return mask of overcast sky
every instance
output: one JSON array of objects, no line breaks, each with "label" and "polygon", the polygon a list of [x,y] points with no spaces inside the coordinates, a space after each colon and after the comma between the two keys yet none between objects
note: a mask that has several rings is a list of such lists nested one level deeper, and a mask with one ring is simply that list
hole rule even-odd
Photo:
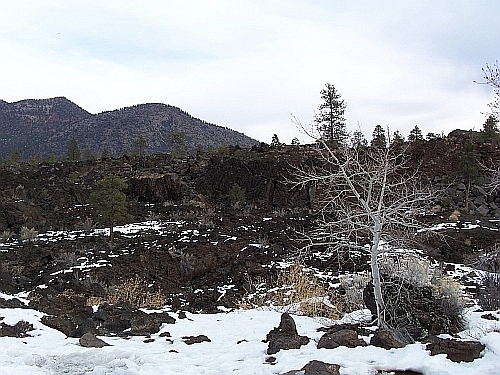
[{"label": "overcast sky", "polygon": [[231,128],[268,143],[275,132],[282,142],[289,143],[295,136],[305,140],[289,119],[292,113],[306,123],[311,121],[320,101],[320,91],[326,83],[332,83],[347,102],[347,130],[356,130],[359,124],[369,138],[375,125],[379,124],[406,135],[417,123],[423,132],[447,133],[455,128],[480,130],[493,92],[488,86],[475,84],[483,78],[481,68],[500,59],[500,0],[363,1],[349,0],[218,1],[124,0],[1,0],[0,11],[0,98],[9,102],[25,99],[64,96],[92,113],[143,103],[158,102],[176,106],[203,120]]}]

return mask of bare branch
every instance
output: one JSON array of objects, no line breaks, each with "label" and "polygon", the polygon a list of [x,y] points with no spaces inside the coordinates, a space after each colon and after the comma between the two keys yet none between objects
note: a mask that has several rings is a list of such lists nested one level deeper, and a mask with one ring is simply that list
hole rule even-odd
[{"label": "bare branch", "polygon": [[385,307],[381,292],[378,258],[382,248],[381,244],[401,244],[410,240],[414,240],[416,232],[425,228],[418,220],[420,215],[435,202],[436,195],[431,188],[421,186],[417,170],[410,170],[407,166],[404,151],[392,147],[380,148],[354,148],[340,147],[333,150],[313,128],[307,128],[295,117],[291,120],[306,134],[313,138],[319,146],[316,151],[317,163],[308,167],[296,167],[293,174],[294,178],[290,183],[294,186],[308,187],[314,184],[318,196],[319,216],[316,229],[309,233],[307,249],[317,246],[327,246],[331,249],[342,250],[361,250],[370,254],[372,275],[375,288],[379,325],[385,326],[384,315]]},{"label": "bare branch", "polygon": [[491,114],[493,114],[497,119],[500,111],[500,71],[498,61],[494,61],[496,62],[492,65],[486,64],[486,67],[482,69],[484,76],[485,82],[478,82],[481,84],[486,84],[492,87],[494,91],[495,97],[493,101],[488,105],[491,110]]}]

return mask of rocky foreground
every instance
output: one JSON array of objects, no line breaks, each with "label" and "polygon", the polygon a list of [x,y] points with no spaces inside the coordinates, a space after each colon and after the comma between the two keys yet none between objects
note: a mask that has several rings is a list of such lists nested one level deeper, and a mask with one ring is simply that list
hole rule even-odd
[{"label": "rocky foreground", "polygon": [[[486,193],[479,183],[471,191],[471,209],[465,212],[462,181],[447,185],[445,198],[423,219],[428,229],[443,236],[423,238],[419,247],[399,250],[399,259],[417,259],[429,278],[418,288],[403,278],[390,283],[395,274],[387,274],[387,297],[393,301],[394,325],[402,330],[378,331],[370,324],[374,311],[367,276],[368,254],[357,253],[342,257],[325,247],[304,253],[302,233],[314,227],[317,211],[313,190],[291,189],[282,182],[290,164],[300,159],[294,151],[232,150],[229,154],[185,160],[159,154],[145,159],[128,159],[45,165],[23,169],[0,169],[0,229],[4,232],[0,244],[0,291],[7,294],[0,298],[1,336],[17,338],[7,342],[33,343],[34,352],[41,351],[37,337],[67,337],[71,345],[100,347],[114,364],[112,372],[120,368],[135,374],[153,366],[158,373],[183,373],[180,359],[174,372],[159,370],[160,364],[146,355],[147,349],[132,349],[144,353],[133,358],[132,364],[112,350],[129,342],[155,347],[154,352],[189,355],[188,369],[201,365],[184,348],[199,345],[210,349],[203,356],[233,352],[227,365],[215,364],[206,367],[206,373],[237,371],[246,373],[302,373],[310,374],[370,373],[374,371],[411,370],[415,373],[437,374],[433,366],[442,370],[442,358],[459,363],[473,361],[488,374],[491,358],[496,352],[499,311],[498,257],[494,247],[500,236],[496,207],[500,197]],[[97,180],[114,171],[128,182],[127,197],[133,220],[116,225],[114,242],[109,243],[107,230],[87,200]],[[27,364],[56,373],[70,367],[70,356],[81,356],[75,373],[106,373],[111,367],[70,348],[66,357],[57,353],[54,360],[19,356]],[[468,313],[444,311],[443,298],[435,293],[435,276],[460,282],[465,293],[464,305]],[[321,317],[324,326],[300,316],[279,315],[283,312],[303,314],[308,306],[289,299],[299,289],[289,278],[297,264],[304,271],[307,289],[320,291],[306,298],[309,305],[321,296],[320,308],[315,305],[308,315]],[[189,326],[192,321],[214,326],[222,332],[234,330],[231,339],[211,329]],[[447,171],[440,168],[430,180],[443,185]],[[340,321],[344,314],[360,311],[358,320]],[[415,356],[429,365],[401,360],[406,355]],[[17,353],[3,359],[14,370]],[[361,357],[366,358],[359,370],[352,364]],[[405,296],[400,289],[390,289],[390,285],[404,285]],[[142,361],[152,366],[133,370]],[[395,366],[389,366],[391,353],[395,353]],[[292,360],[284,352],[291,353],[303,362]],[[251,354],[238,348],[252,346]],[[460,339],[442,335],[460,333]],[[308,327],[302,331],[297,319]],[[466,326],[472,315],[474,326]],[[250,369],[245,358],[252,358]],[[260,307],[273,312],[256,311]],[[458,375],[462,367],[453,367]],[[473,327],[475,334],[466,334]],[[56,372],[57,363],[64,363]],[[482,324],[485,332],[478,333]]]}]

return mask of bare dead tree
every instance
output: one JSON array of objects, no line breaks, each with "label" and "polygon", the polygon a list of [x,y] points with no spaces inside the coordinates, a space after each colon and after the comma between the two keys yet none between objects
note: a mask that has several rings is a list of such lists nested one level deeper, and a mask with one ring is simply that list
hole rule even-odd
[{"label": "bare dead tree", "polygon": [[308,236],[310,242],[308,248],[325,245],[338,251],[349,250],[367,251],[370,256],[370,262],[377,312],[378,326],[387,327],[385,316],[386,310],[382,290],[380,270],[381,255],[384,250],[415,239],[416,232],[424,228],[418,219],[419,214],[435,201],[436,195],[431,189],[422,185],[417,170],[411,171],[407,165],[404,151],[392,147],[378,148],[345,148],[331,149],[313,127],[307,129],[297,118],[293,118],[293,122],[305,133],[317,141],[318,149],[319,165],[308,168],[302,167],[296,168],[293,185],[303,187],[315,185],[322,196],[319,201],[320,217],[317,227]]},{"label": "bare dead tree", "polygon": [[[497,60],[493,65],[486,64],[486,68],[482,68],[485,82],[478,82],[481,84],[486,84],[493,88],[494,93],[495,97],[493,101],[488,105],[491,111],[491,113],[498,121],[500,113],[500,70],[499,65]],[[497,165],[490,168],[486,167],[486,171],[490,173],[492,177],[492,179],[488,187],[492,193],[500,189],[500,164],[497,163]]]},{"label": "bare dead tree", "polygon": [[492,176],[490,183],[489,182],[488,187],[492,193],[500,190],[500,163],[496,168],[492,168],[491,170]]},{"label": "bare dead tree", "polygon": [[488,165],[481,163],[480,166],[484,171],[486,175],[490,176],[490,181],[484,186],[490,194],[496,193],[495,192],[500,190],[500,162],[492,162]]},{"label": "bare dead tree", "polygon": [[497,60],[493,65],[486,64],[486,68],[482,68],[485,82],[478,82],[481,84],[486,84],[493,88],[495,96],[494,100],[488,105],[491,111],[491,114],[495,116],[498,119],[500,111],[500,70]]}]

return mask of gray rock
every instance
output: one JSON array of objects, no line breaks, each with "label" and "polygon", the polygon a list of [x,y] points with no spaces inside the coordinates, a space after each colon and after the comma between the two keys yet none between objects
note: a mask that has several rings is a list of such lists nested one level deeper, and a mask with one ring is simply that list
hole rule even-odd
[{"label": "gray rock", "polygon": [[453,197],[454,196],[455,196],[457,192],[456,188],[451,187],[447,187],[445,190],[446,194]]},{"label": "gray rock", "polygon": [[403,348],[408,344],[413,342],[411,338],[406,331],[406,333],[402,331],[400,332],[396,330],[377,330],[370,341],[370,345],[381,347],[385,349],[398,348]]},{"label": "gray rock", "polygon": [[367,346],[366,342],[358,337],[357,331],[346,329],[337,332],[329,333],[325,333],[321,338],[318,343],[317,348],[319,349],[323,348],[328,349],[333,349],[342,346],[352,348],[359,346]]},{"label": "gray rock", "polygon": [[280,325],[272,330],[267,334],[265,342],[269,342],[267,352],[268,355],[275,354],[280,350],[297,349],[303,345],[307,345],[310,339],[306,336],[299,336],[297,332],[295,323],[292,317],[287,313],[282,313],[281,318]]},{"label": "gray rock", "polygon": [[79,344],[83,347],[90,347],[101,348],[105,346],[110,346],[109,344],[98,338],[94,335],[93,334],[88,332],[83,335],[79,340]]},{"label": "gray rock", "polygon": [[477,185],[474,185],[472,190],[475,195],[478,196],[487,196],[488,194],[483,188]]},{"label": "gray rock", "polygon": [[474,203],[476,206],[480,206],[484,204],[485,203],[485,199],[484,196],[478,196],[478,197],[474,199]]},{"label": "gray rock", "polygon": [[316,360],[313,360],[308,363],[300,370],[293,370],[280,375],[340,375],[339,368],[340,370],[340,366],[336,364],[331,364]]},{"label": "gray rock", "polygon": [[33,325],[25,321],[20,321],[12,326],[4,323],[0,323],[0,337],[11,337],[22,338],[31,336],[26,332],[33,331]]},{"label": "gray rock", "polygon": [[476,209],[479,214],[483,216],[487,216],[489,212],[489,208],[485,205],[484,204],[482,205]]},{"label": "gray rock", "polygon": [[187,345],[192,345],[196,343],[208,342],[212,342],[211,341],[207,336],[203,335],[199,335],[197,336],[183,336],[182,338]]},{"label": "gray rock", "polygon": [[480,357],[481,352],[485,349],[485,345],[474,341],[460,341],[435,337],[434,336],[426,346],[426,350],[430,350],[430,354],[431,356],[439,354],[446,354],[448,359],[454,362],[471,362]]}]

